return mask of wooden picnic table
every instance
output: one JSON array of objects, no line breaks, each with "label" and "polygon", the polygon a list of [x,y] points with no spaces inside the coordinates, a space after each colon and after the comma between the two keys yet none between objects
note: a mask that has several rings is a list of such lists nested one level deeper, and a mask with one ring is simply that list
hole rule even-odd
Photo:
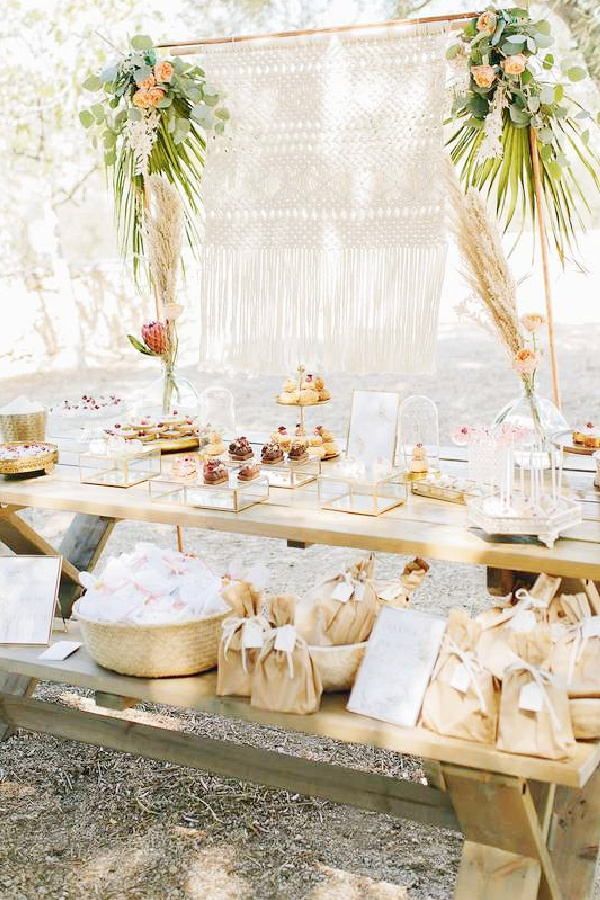
[{"label": "wooden picnic table", "polygon": [[[282,715],[253,709],[246,700],[215,697],[215,673],[175,679],[140,679],[121,676],[96,666],[83,648],[65,662],[43,662],[36,647],[0,647],[0,738],[16,727],[95,744],[270,786],[283,788],[462,831],[466,839],[455,891],[458,900],[529,900],[533,898],[572,900],[591,897],[600,837],[600,744],[579,742],[572,760],[552,761],[504,753],[491,746],[450,739],[419,728],[401,728],[347,712],[345,695],[324,695],[320,712],[311,716]],[[194,509],[150,500],[147,485],[126,490],[83,484],[74,465],[59,465],[53,473],[33,480],[0,480],[0,539],[18,553],[57,553],[18,513],[24,509],[66,510],[77,514],[57,551],[64,555],[62,600],[67,611],[78,590],[77,571],[94,566],[115,521],[128,519],[284,539],[296,547],[317,543],[484,565],[499,573],[544,573],[600,581],[600,513],[588,461],[574,461],[569,475],[572,490],[584,501],[584,521],[549,549],[532,540],[498,541],[467,527],[464,507],[416,497],[377,519],[319,510],[314,485],[296,491],[272,490],[270,501],[239,513]],[[211,738],[209,723],[206,735],[191,735],[159,725],[132,707],[141,702],[193,709],[423,757],[428,785],[372,774]],[[94,690],[95,702],[63,706],[30,697],[39,679]],[[69,621],[67,630],[77,639],[77,625]],[[52,639],[65,639],[59,630]]]}]

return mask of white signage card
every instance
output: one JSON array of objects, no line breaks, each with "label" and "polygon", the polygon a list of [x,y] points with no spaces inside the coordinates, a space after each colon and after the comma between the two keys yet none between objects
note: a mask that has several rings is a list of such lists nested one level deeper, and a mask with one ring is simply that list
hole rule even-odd
[{"label": "white signage card", "polygon": [[33,644],[48,645],[50,638],[53,618],[57,603],[62,561],[61,556],[34,556],[24,555],[0,557],[0,644]]},{"label": "white signage card", "polygon": [[75,652],[81,647],[81,643],[73,641],[58,641],[39,654],[39,659],[48,660],[63,660],[67,658]]},{"label": "white signage card", "polygon": [[435,665],[446,626],[446,620],[413,610],[384,607],[377,620],[348,702],[349,711],[401,726],[412,727],[417,723],[426,689]]}]

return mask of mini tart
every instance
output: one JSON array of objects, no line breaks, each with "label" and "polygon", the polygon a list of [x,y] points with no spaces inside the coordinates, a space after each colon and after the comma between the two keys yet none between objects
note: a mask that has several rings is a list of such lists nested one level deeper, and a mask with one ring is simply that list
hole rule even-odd
[{"label": "mini tart", "polygon": [[323,446],[323,437],[319,434],[314,434],[309,437],[309,446],[314,447],[319,447]]},{"label": "mini tart", "polygon": [[261,462],[265,465],[274,465],[282,463],[284,460],[284,455],[280,445],[273,443],[271,443],[264,446],[261,451]]},{"label": "mini tart", "polygon": [[237,476],[239,481],[244,482],[248,482],[253,480],[257,478],[260,474],[260,468],[258,464],[251,464],[242,467],[239,471]]},{"label": "mini tart", "polygon": [[285,451],[289,450],[292,444],[292,440],[291,436],[287,433],[287,429],[282,426],[271,435],[271,441],[278,443],[281,448]]},{"label": "mini tart", "polygon": [[323,459],[334,457],[339,455],[339,449],[337,444],[333,441],[324,443],[323,448]]},{"label": "mini tart", "polygon": [[308,461],[309,457],[307,450],[306,444],[303,440],[298,442],[294,442],[288,454],[288,460],[292,463],[299,463]]},{"label": "mini tart", "polygon": [[287,393],[291,393],[296,391],[298,386],[297,381],[291,378],[287,378],[284,383],[282,390]]},{"label": "mini tart", "polygon": [[166,428],[160,431],[160,438],[166,440],[173,440],[178,439],[182,437],[181,430],[174,428]]},{"label": "mini tart", "polygon": [[180,457],[174,460],[171,471],[172,475],[183,480],[192,481],[196,479],[198,474],[198,463],[195,457],[191,457]]},{"label": "mini tart", "polygon": [[221,441],[219,442],[209,442],[203,449],[203,453],[207,456],[218,456],[222,455],[225,451],[225,444]]},{"label": "mini tart", "polygon": [[229,457],[232,462],[243,462],[249,460],[254,456],[253,451],[248,441],[245,437],[241,437],[232,442],[229,446]]},{"label": "mini tart", "polygon": [[325,388],[322,388],[318,393],[320,402],[324,402],[331,399],[331,394],[329,390]]}]

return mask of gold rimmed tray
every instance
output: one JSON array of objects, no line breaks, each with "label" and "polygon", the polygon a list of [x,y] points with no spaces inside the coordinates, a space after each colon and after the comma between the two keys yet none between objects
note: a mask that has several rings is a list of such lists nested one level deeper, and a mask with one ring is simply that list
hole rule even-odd
[{"label": "gold rimmed tray", "polygon": [[[12,475],[29,474],[39,472],[51,472],[59,457],[58,446],[48,443],[35,441],[37,445],[44,448],[47,452],[34,454],[16,459],[0,459],[0,475]],[[17,441],[0,444],[0,448],[10,448],[25,447],[31,445],[32,441]]]},{"label": "gold rimmed tray", "polygon": [[284,402],[279,399],[279,395],[276,395],[275,398],[277,404],[282,406],[291,408],[304,407],[311,407],[324,405],[330,402],[330,399],[308,402],[297,401],[293,403],[288,403]]}]

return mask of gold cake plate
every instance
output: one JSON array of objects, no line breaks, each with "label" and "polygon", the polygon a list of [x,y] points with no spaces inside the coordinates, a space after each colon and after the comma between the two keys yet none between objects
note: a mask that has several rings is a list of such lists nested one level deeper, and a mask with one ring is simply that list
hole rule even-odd
[{"label": "gold cake plate", "polygon": [[308,407],[319,406],[324,405],[330,402],[331,399],[308,402],[297,401],[293,403],[287,403],[279,399],[279,395],[276,395],[275,399],[277,404],[286,407],[294,408],[297,407]]},{"label": "gold cake plate", "polygon": [[[53,444],[35,441],[35,443],[47,449],[49,452],[34,454],[16,459],[4,459],[0,460],[0,475],[11,475],[30,474],[38,472],[51,472],[58,460],[59,456],[58,447]],[[18,441],[0,444],[0,449],[10,449],[30,445],[34,442],[28,441]]]}]

